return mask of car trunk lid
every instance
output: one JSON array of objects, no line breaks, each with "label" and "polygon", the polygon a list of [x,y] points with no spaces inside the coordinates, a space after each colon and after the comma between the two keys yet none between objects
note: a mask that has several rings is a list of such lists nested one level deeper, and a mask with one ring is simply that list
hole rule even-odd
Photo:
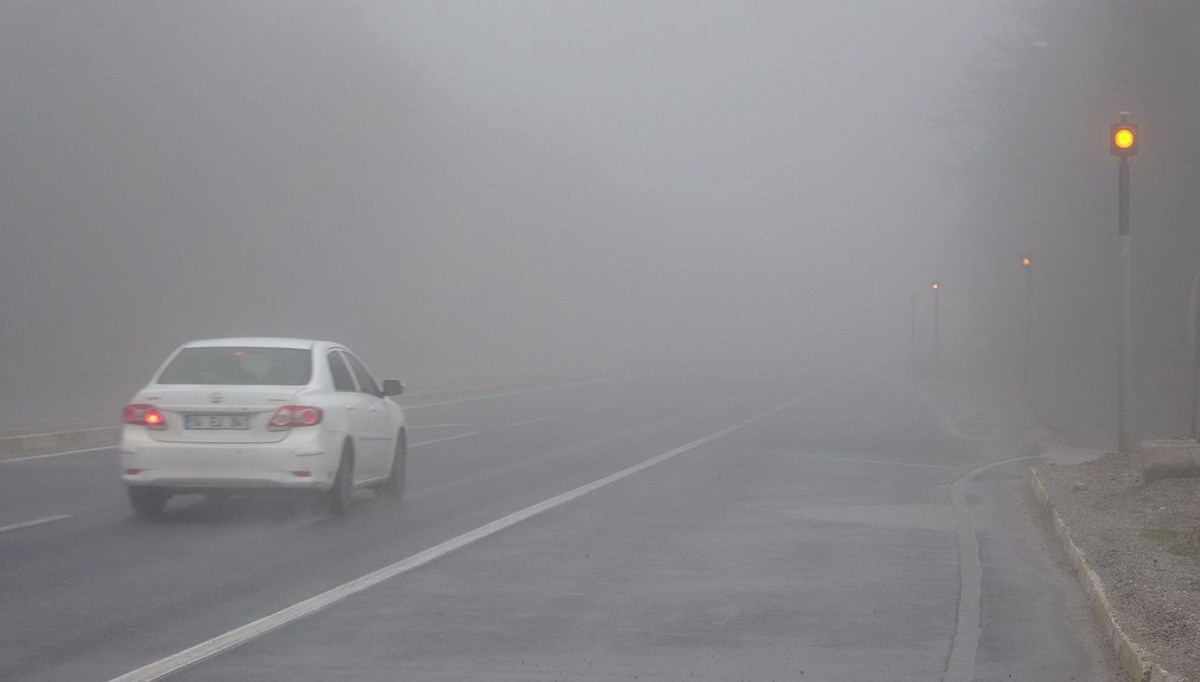
[{"label": "car trunk lid", "polygon": [[268,422],[280,407],[294,403],[300,391],[299,387],[273,386],[158,385],[149,387],[143,392],[140,401],[153,405],[163,413],[166,428],[147,431],[152,439],[165,442],[224,443],[268,443],[281,441],[287,436],[288,430],[277,431],[267,430]]}]

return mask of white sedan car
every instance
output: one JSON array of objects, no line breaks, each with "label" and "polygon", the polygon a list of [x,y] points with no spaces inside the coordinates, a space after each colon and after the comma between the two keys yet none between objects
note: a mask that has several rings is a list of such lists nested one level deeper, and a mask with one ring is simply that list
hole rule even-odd
[{"label": "white sedan car", "polygon": [[234,338],[190,342],[177,349],[124,410],[120,447],[122,474],[134,510],[142,517],[158,517],[173,494],[232,494],[299,491],[323,496],[332,512],[345,513],[355,488],[373,487],[395,500],[403,496],[407,444],[405,419],[401,407],[389,398],[404,391],[401,382],[389,379],[379,386],[361,361],[343,345],[330,342],[279,338]]}]

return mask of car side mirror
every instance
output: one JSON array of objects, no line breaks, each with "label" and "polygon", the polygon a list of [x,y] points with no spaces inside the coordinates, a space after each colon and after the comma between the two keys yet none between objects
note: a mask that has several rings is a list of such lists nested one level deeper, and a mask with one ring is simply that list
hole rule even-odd
[{"label": "car side mirror", "polygon": [[401,395],[404,391],[404,386],[401,381],[394,379],[388,379],[383,381],[382,391],[382,395],[386,397]]}]

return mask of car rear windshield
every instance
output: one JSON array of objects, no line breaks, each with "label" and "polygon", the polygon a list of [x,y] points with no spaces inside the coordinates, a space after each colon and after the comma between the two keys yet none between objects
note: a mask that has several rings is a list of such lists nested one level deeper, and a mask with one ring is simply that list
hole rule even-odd
[{"label": "car rear windshield", "polygon": [[309,382],[312,370],[311,350],[305,349],[256,347],[200,347],[182,349],[160,374],[157,384],[249,385],[304,385]]}]

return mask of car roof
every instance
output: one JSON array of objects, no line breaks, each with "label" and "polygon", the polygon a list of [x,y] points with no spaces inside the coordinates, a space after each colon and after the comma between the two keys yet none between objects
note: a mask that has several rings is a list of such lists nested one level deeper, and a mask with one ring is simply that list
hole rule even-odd
[{"label": "car roof", "polygon": [[183,344],[183,348],[210,347],[226,347],[230,346],[311,349],[319,345],[341,346],[341,344],[309,339],[274,337],[234,337],[214,339],[196,340]]}]

